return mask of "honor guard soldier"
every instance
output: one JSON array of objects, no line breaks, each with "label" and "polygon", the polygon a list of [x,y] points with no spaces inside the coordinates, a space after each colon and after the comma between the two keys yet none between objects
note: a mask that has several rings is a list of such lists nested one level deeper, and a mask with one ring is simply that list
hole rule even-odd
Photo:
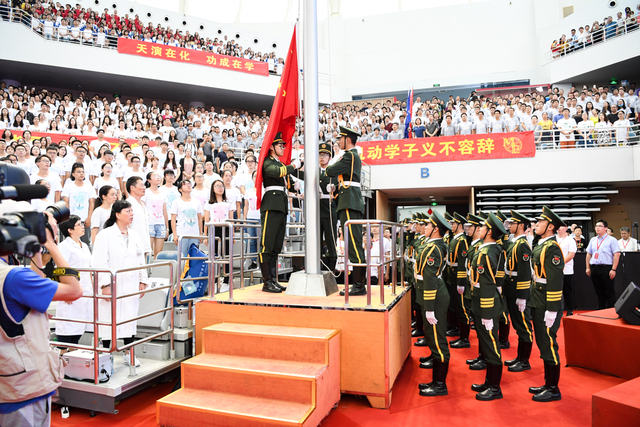
[{"label": "honor guard soldier", "polygon": [[533,343],[533,338],[530,309],[526,308],[530,293],[532,274],[531,265],[532,251],[526,238],[526,231],[530,224],[530,219],[512,209],[509,221],[509,232],[515,236],[508,249],[505,261],[505,280],[503,286],[503,296],[514,328],[518,336],[518,342],[517,357],[512,360],[504,361],[509,371],[518,372],[531,369],[529,361]]},{"label": "honor guard soldier", "polygon": [[[460,336],[460,330],[456,313],[453,306],[450,306],[448,313],[448,327],[447,336]],[[447,258],[447,264],[445,267],[443,274],[443,279],[447,288],[449,291],[451,300],[454,301],[454,296],[452,292],[452,286],[456,287],[450,280],[450,269]],[[443,240],[448,247],[453,234],[449,231],[443,236]],[[451,225],[451,221],[453,220],[453,216],[449,212],[445,212],[444,215],[445,220]]]},{"label": "honor guard soldier", "polygon": [[423,307],[428,325],[425,323],[425,336],[431,351],[433,370],[432,382],[419,385],[420,389],[419,394],[423,396],[442,396],[448,394],[446,383],[450,356],[446,334],[448,309],[450,300],[449,292],[444,283],[442,276],[446,264],[447,252],[447,247],[442,238],[451,228],[443,216],[435,210],[425,226],[425,233],[428,240],[416,262],[418,279],[423,282]]},{"label": "honor guard soldier", "polygon": [[555,235],[557,229],[565,224],[562,219],[549,208],[544,205],[543,212],[537,219],[536,233],[539,237],[538,245],[533,249],[533,265],[535,276],[529,302],[535,335],[535,339],[544,363],[545,383],[542,387],[530,387],[529,392],[534,394],[533,401],[544,402],[561,400],[561,394],[558,386],[561,366],[557,340],[557,332],[559,328],[563,311],[563,304],[562,297],[564,278],[564,258],[562,250],[556,240]]},{"label": "honor guard soldier", "polygon": [[[480,217],[473,214],[468,214],[465,226],[465,231],[470,242],[466,262],[466,268],[468,280],[471,278],[471,265],[476,255],[477,250],[483,242],[481,236],[484,220]],[[466,362],[471,370],[482,370],[486,369],[486,360],[484,356],[482,347],[478,346],[479,355],[474,359],[468,359]],[[472,300],[470,283],[467,283],[464,293],[464,306],[468,308],[467,313],[471,313],[474,319],[474,326],[477,336],[477,328],[479,317],[472,311],[471,302]]]},{"label": "honor guard soldier", "polygon": [[337,179],[326,176],[326,169],[333,155],[333,150],[331,144],[323,143],[319,147],[319,156],[320,174],[319,178],[320,192],[320,238],[324,240],[327,248],[326,259],[326,266],[331,273],[334,274],[337,258],[336,244],[337,222],[338,217],[336,209],[336,205],[331,194],[328,190],[332,188],[331,185],[336,185]]},{"label": "honor guard soldier", "polygon": [[277,282],[277,267],[278,257],[282,249],[286,229],[288,206],[287,190],[291,187],[289,177],[294,172],[299,179],[304,179],[303,172],[299,171],[300,163],[297,159],[290,165],[286,166],[280,162],[279,158],[284,155],[285,141],[282,140],[282,134],[278,132],[269,150],[269,155],[263,161],[262,172],[264,191],[262,197],[260,210],[262,230],[261,239],[261,248],[259,254],[260,267],[263,279],[263,292],[279,293],[286,289]]},{"label": "honor guard soldier", "polygon": [[472,262],[470,279],[472,294],[472,309],[476,322],[476,331],[478,335],[479,343],[487,362],[487,368],[485,382],[481,384],[473,384],[471,388],[475,391],[477,400],[488,401],[503,398],[500,387],[502,372],[502,361],[500,348],[498,342],[498,324],[500,316],[504,310],[503,303],[497,284],[496,273],[501,270],[504,262],[503,251],[495,242],[507,233],[502,223],[493,213],[489,213],[481,229],[483,237],[483,244],[479,246]]},{"label": "honor guard soldier", "polygon": [[[510,323],[506,303],[504,303],[505,310],[500,318],[499,327],[499,344],[501,349],[506,349],[510,348],[509,336],[510,330]],[[503,235],[496,243],[503,251],[503,259],[506,259],[506,252],[510,244],[508,238],[509,230],[507,230],[507,234]],[[501,267],[497,273],[496,271],[496,277],[499,290],[504,300],[504,296],[502,292],[505,275],[504,268]],[[507,221],[507,217],[498,209],[495,216],[504,223]]]},{"label": "honor guard soldier", "polygon": [[466,222],[466,218],[456,212],[452,217],[451,226],[453,236],[448,245],[449,253],[447,261],[449,268],[449,281],[451,288],[451,304],[454,314],[457,318],[459,324],[460,334],[460,338],[450,342],[451,348],[469,348],[470,321],[464,301],[464,292],[468,285],[468,279],[466,269],[466,263],[469,246],[464,230],[464,225]]},{"label": "honor guard soldier", "polygon": [[405,281],[411,286],[412,308],[413,320],[411,337],[424,337],[422,308],[417,299],[416,280],[414,275],[415,253],[415,245],[419,236],[417,229],[417,223],[416,214],[413,214],[412,218],[406,220],[404,267],[404,271]]},{"label": "honor guard soldier", "polygon": [[[419,267],[418,262],[427,244],[429,239],[426,233],[426,226],[428,219],[426,215],[421,213],[416,213],[417,222],[416,224],[417,236],[414,242],[414,254],[415,260],[413,273],[416,283],[416,299],[422,319],[423,329],[422,338],[419,338],[414,345],[420,347],[427,347],[429,345],[424,333],[424,329],[429,327],[427,320],[426,322],[424,307],[424,284],[422,279],[417,272]],[[432,365],[431,356],[420,359],[420,367],[424,369],[431,369]]]},{"label": "honor guard soldier", "polygon": [[[340,134],[339,144],[344,153],[338,161],[327,167],[325,172],[328,177],[338,178],[337,212],[342,227],[348,220],[358,220],[363,218],[364,212],[364,205],[362,196],[360,179],[362,163],[356,147],[356,142],[360,134],[351,129],[340,126],[339,130]],[[344,236],[345,242],[348,242],[348,253],[349,261],[353,263],[366,263],[362,241],[362,224],[352,224],[348,226],[347,235]],[[365,279],[366,267],[362,266],[358,267],[354,266],[352,276],[352,286],[349,290],[349,295],[366,295],[366,286]],[[343,290],[339,295],[345,295]]]}]

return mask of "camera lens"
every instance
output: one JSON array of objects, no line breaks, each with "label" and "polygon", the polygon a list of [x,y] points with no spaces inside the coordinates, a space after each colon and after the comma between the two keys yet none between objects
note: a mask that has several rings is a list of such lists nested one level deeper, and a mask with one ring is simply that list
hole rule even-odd
[{"label": "camera lens", "polygon": [[70,212],[65,202],[64,201],[60,201],[46,208],[45,211],[50,213],[58,223],[68,220],[70,215]]}]

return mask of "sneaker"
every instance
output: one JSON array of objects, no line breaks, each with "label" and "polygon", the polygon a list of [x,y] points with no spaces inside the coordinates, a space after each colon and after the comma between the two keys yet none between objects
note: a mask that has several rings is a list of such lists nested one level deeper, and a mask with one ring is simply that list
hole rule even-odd
[{"label": "sneaker", "polygon": [[223,283],[220,288],[220,293],[228,292],[229,290],[229,283]]},{"label": "sneaker", "polygon": [[[128,366],[129,366],[129,362],[130,358],[128,354],[124,354],[126,355],[123,355],[123,365]],[[139,367],[140,365],[140,363],[136,356],[135,361],[135,367]]]}]

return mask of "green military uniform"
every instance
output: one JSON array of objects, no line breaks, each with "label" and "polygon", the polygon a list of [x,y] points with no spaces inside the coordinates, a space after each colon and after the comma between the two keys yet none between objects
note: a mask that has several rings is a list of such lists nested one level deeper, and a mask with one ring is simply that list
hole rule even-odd
[{"label": "green military uniform", "polygon": [[[338,180],[326,175],[326,170],[321,168],[320,169],[319,183],[320,187],[320,238],[324,239],[327,249],[326,258],[329,271],[334,271],[337,258],[336,244],[337,222],[338,217],[336,209],[336,204],[328,188],[331,184],[336,185]],[[327,143],[322,143],[319,147],[319,153],[327,153],[332,156],[333,152],[331,145]]]},{"label": "green military uniform", "polygon": [[[503,266],[502,266],[496,274],[498,289],[503,299],[503,304],[504,310],[499,321],[499,344],[502,349],[506,349],[510,348],[509,336],[510,330],[510,324],[506,302],[504,300],[503,287],[505,276],[505,272]],[[510,243],[508,239],[508,233],[497,240],[497,244],[503,251],[503,259],[506,259],[506,253]],[[504,223],[507,218],[500,210],[497,210],[496,215],[497,218]]]},{"label": "green military uniform", "polygon": [[[518,335],[518,350],[516,359],[510,360],[505,362],[511,372],[518,372],[530,369],[529,358],[532,350],[533,334],[531,321],[530,308],[525,308],[522,312],[516,303],[525,304],[530,295],[531,281],[532,276],[531,267],[532,251],[524,233],[514,239],[508,247],[505,265],[505,279],[503,287],[503,296],[514,327]],[[520,223],[528,223],[528,218],[513,209],[510,221]]]},{"label": "green military uniform", "polygon": [[[451,306],[459,324],[460,332],[460,338],[451,342],[452,348],[468,348],[470,345],[468,341],[470,330],[470,318],[464,303],[464,292],[468,284],[466,268],[466,264],[469,248],[468,240],[463,230],[452,237],[448,245],[448,256],[447,263],[449,270],[449,277],[448,281],[450,286]],[[464,217],[456,212],[452,218],[453,221],[463,226],[466,221]],[[458,290],[459,287],[463,288],[461,294]]]},{"label": "green military uniform", "polygon": [[[361,186],[360,182],[362,163],[356,147],[344,152],[340,160],[327,167],[325,172],[328,177],[337,178],[339,185],[337,199],[337,209],[339,219],[342,227],[347,221],[362,219],[364,214],[364,204],[361,191]],[[362,241],[362,225],[354,224],[348,226],[347,235],[344,236],[345,242],[348,242],[348,253],[349,261],[353,263],[366,263]],[[354,295],[366,295],[365,276],[365,267],[354,267],[353,273]],[[348,128],[340,127],[340,136],[349,138],[354,145],[360,134]]]},{"label": "green military uniform", "polygon": [[[263,160],[262,173],[264,192],[262,196],[260,209],[261,221],[261,234],[259,260],[264,283],[263,292],[281,292],[285,289],[277,283],[277,265],[278,257],[282,249],[286,228],[288,208],[287,190],[291,187],[289,175],[296,173],[299,178],[304,179],[303,173],[298,171],[293,165],[285,165],[272,155],[270,155]],[[277,133],[273,143],[283,143],[281,133]]]},{"label": "green military uniform", "polygon": [[[475,396],[479,400],[491,400],[502,398],[500,387],[502,372],[502,361],[500,347],[498,341],[498,328],[499,318],[504,310],[503,302],[498,289],[497,272],[501,271],[504,261],[502,249],[494,242],[488,242],[481,245],[477,250],[477,254],[471,263],[471,271],[470,278],[472,293],[472,309],[476,322],[476,330],[481,348],[487,362],[487,372],[484,384],[475,385],[471,388],[479,393]],[[503,224],[494,214],[490,213],[484,223],[495,240],[506,234]],[[483,322],[490,322],[490,330]]]},{"label": "green military uniform", "polygon": [[[561,400],[561,396],[558,387],[560,371],[560,358],[558,350],[557,335],[563,312],[563,307],[564,255],[554,235],[540,239],[537,246],[533,249],[532,260],[535,276],[531,291],[529,303],[536,342],[543,360],[545,369],[545,386],[530,389],[530,393],[536,393],[532,400],[541,401]],[[542,215],[536,219],[540,221],[547,221],[555,226],[555,230],[565,224],[559,216],[545,206]],[[554,322],[549,326],[547,319]],[[543,224],[539,223],[537,227],[541,228]],[[541,232],[540,236],[546,234]]]},{"label": "green military uniform", "polygon": [[[446,265],[447,251],[447,246],[441,237],[429,238],[416,261],[416,271],[419,279],[422,283],[423,295],[423,308],[426,315],[425,336],[433,357],[433,382],[420,389],[420,394],[426,396],[438,396],[448,394],[445,381],[447,375],[450,356],[446,334],[447,328],[447,316],[450,300],[449,292],[442,278],[443,271]],[[444,235],[450,226],[441,214],[435,211],[428,221],[440,230],[440,234]],[[429,323],[429,314],[436,324]]]},{"label": "green military uniform", "polygon": [[[424,283],[422,278],[418,273],[419,264],[418,263],[429,239],[423,234],[417,234],[413,241],[414,255],[415,261],[413,265],[413,269],[411,273],[415,280],[415,293],[416,311],[420,316],[420,323],[423,327],[420,331],[424,331],[425,327],[428,327],[425,317],[424,302]],[[426,221],[426,216],[418,212],[416,215],[417,222],[424,225]],[[419,346],[428,346],[426,339],[420,340],[414,345]],[[421,335],[423,334],[415,334],[415,336]]]}]

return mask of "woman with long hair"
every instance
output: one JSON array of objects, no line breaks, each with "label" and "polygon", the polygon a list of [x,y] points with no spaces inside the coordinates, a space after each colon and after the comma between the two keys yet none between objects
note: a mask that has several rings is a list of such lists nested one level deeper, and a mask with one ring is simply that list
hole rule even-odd
[{"label": "woman with long hair", "polygon": [[116,201],[118,192],[117,188],[110,185],[104,185],[99,188],[97,197],[94,204],[94,210],[91,219],[92,228],[91,229],[91,242],[94,243],[97,234],[104,229],[104,225],[111,214],[111,207]]},{"label": "woman with long hair", "polygon": [[166,158],[164,163],[162,167],[163,167],[164,170],[172,170],[177,173],[179,169],[175,154],[173,150],[168,150]]},{"label": "woman with long hair", "polygon": [[[204,209],[204,220],[205,224],[209,222],[222,222],[233,218],[232,213],[235,206],[227,199],[225,186],[222,180],[215,180],[211,187],[209,200]],[[220,289],[220,293],[228,290],[229,276],[225,274],[223,282],[226,286]],[[223,231],[222,227],[216,227],[215,232],[216,237],[223,239]],[[224,240],[225,250],[225,255],[229,255],[229,236]],[[217,244],[215,245],[216,251],[216,256],[220,255]],[[225,265],[225,273],[228,274],[228,265]]]},{"label": "woman with long hair", "polygon": [[153,151],[149,149],[150,150],[147,150],[144,156],[144,161],[142,167],[144,171],[147,171],[147,168],[151,166],[152,161],[155,156]]},{"label": "woman with long hair", "polygon": [[612,140],[612,128],[610,123],[608,123],[605,113],[601,112],[598,116],[599,121],[595,125],[595,129],[597,142],[597,146],[607,146],[611,144]]},{"label": "woman with long hair", "polygon": [[[104,229],[97,234],[91,261],[92,268],[117,270],[142,266],[145,264],[144,247],[140,237],[135,231],[130,229],[133,219],[133,211],[130,203],[124,200],[119,200],[113,204],[109,218],[105,223]],[[116,320],[111,319],[111,300],[100,299],[98,318],[102,322],[122,323],[116,326],[116,338],[123,339],[125,345],[133,343],[137,328],[137,321],[124,322],[138,316],[140,294],[116,300]],[[146,269],[139,269],[131,271],[119,273],[113,283],[108,274],[99,273],[100,295],[112,295],[112,286],[117,285],[115,294],[119,297],[146,289],[147,275]],[[111,349],[112,326],[99,326],[98,335],[103,338],[103,346]],[[126,352],[122,362],[125,366],[130,364],[130,356]],[[140,366],[137,357],[134,362],[134,366]]]},{"label": "woman with long hair", "polygon": [[[91,253],[87,244],[80,240],[86,231],[84,225],[79,216],[71,215],[68,220],[59,224],[59,229],[64,239],[58,246],[60,252],[71,268],[87,268],[91,262]],[[81,298],[71,302],[58,302],[56,314],[59,317],[88,321],[93,319],[92,299]],[[56,321],[55,330],[58,342],[78,344],[86,328],[86,323]],[[91,276],[89,272],[80,272],[80,282],[84,295],[93,295]]]},{"label": "woman with long hair", "polygon": [[165,194],[160,188],[162,181],[162,176],[157,172],[152,171],[147,174],[145,186],[147,187],[145,191],[145,198],[146,208],[149,218],[149,227],[150,243],[153,251],[154,259],[162,250],[165,239],[168,237],[168,221],[167,198]]}]

